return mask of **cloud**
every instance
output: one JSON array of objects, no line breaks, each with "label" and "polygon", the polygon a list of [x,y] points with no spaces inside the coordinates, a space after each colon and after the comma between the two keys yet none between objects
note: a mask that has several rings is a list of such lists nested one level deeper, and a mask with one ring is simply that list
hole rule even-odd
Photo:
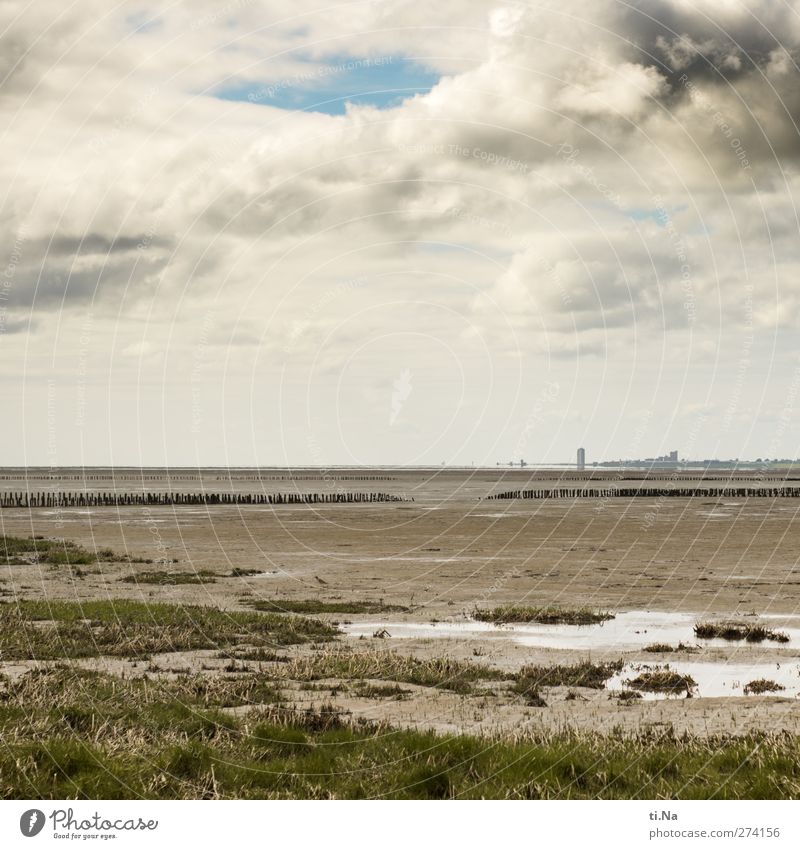
[{"label": "cloud", "polygon": [[[679,336],[705,341],[691,348],[703,362],[754,326],[776,337],[775,350],[791,351],[790,320],[799,302],[797,221],[800,22],[797,3],[652,0],[630,4],[545,0],[535,6],[450,0],[428,7],[402,0],[351,5],[346,15],[322,2],[199,2],[188,7],[137,7],[137,15],[89,0],[77,5],[4,3],[0,31],[0,105],[4,115],[0,260],[16,256],[7,289],[8,333],[20,338],[29,319],[58,314],[58,323],[38,322],[31,336],[55,346],[76,339],[88,308],[115,338],[116,350],[137,353],[144,325],[170,339],[162,359],[139,355],[139,378],[156,384],[174,368],[177,383],[198,349],[197,328],[212,313],[215,330],[203,344],[214,353],[209,379],[251,390],[254,380],[274,399],[286,362],[307,364],[323,350],[328,374],[336,374],[359,345],[359,331],[377,339],[410,332],[412,316],[447,349],[461,350],[465,328],[491,352],[499,375],[509,360],[607,363],[637,346],[636,382]],[[247,99],[248,91],[286,91],[301,78],[303,99],[370,88],[370,67],[378,88],[392,88],[396,56],[426,70],[431,88],[404,98],[351,103],[340,115],[294,111],[286,98]],[[392,362],[391,348],[380,348],[380,374],[417,373],[425,364]],[[360,63],[357,76],[314,73],[350,60]],[[367,283],[331,297],[343,281],[362,278]],[[595,378],[562,375],[600,392]],[[347,451],[331,436],[330,450],[342,459]],[[406,314],[408,301],[435,306]],[[225,92],[246,93],[239,101],[219,98]]]}]

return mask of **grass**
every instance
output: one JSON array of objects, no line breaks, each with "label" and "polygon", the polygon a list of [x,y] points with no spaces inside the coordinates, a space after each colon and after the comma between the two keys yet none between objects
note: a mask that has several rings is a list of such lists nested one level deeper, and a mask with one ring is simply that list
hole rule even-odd
[{"label": "grass", "polygon": [[[800,795],[800,740],[795,735],[753,736],[701,739],[651,731],[634,737],[567,732],[529,732],[512,739],[441,735],[430,732],[367,725],[324,705],[303,711],[286,704],[273,692],[259,690],[258,676],[206,685],[191,677],[169,682],[119,678],[67,669],[29,673],[5,685],[0,703],[0,799],[124,798],[173,799],[241,798],[361,799],[378,797],[399,799],[480,798],[505,799],[790,799]],[[225,706],[255,699],[266,701],[240,715],[227,714]]]},{"label": "grass", "polygon": [[202,584],[214,583],[217,577],[221,577],[216,573],[209,570],[201,570],[194,572],[147,571],[121,578],[120,580],[127,583],[165,585]]},{"label": "grass", "polygon": [[736,622],[705,622],[695,624],[694,629],[695,636],[702,639],[719,638],[732,641],[746,640],[748,642],[760,642],[767,640],[782,643],[788,643],[790,638],[785,633],[769,629],[761,625]]},{"label": "grass", "polygon": [[525,702],[528,707],[538,707],[542,708],[547,707],[547,703],[537,688],[535,688],[525,693]]},{"label": "grass", "polygon": [[622,704],[634,702],[642,699],[641,693],[635,690],[622,690],[615,694],[619,701]]},{"label": "grass", "polygon": [[675,693],[675,694],[684,692],[688,694],[696,687],[696,682],[691,676],[681,674],[666,667],[642,672],[636,677],[626,681],[626,685],[634,690],[642,692]]},{"label": "grass", "polygon": [[330,640],[337,634],[336,629],[321,621],[303,617],[290,617],[252,612],[229,612],[209,607],[163,604],[149,604],[126,600],[79,602],[60,601],[26,601],[0,603],[0,660],[54,660],[105,655],[129,657],[140,657],[159,652],[220,648],[244,643],[256,647],[271,647]]},{"label": "grass", "polygon": [[475,619],[496,624],[525,623],[584,625],[597,624],[615,618],[613,613],[594,610],[589,608],[563,608],[555,606],[536,607],[532,606],[515,606],[511,605],[498,607],[488,610],[476,610],[473,615]]},{"label": "grass", "polygon": [[744,693],[756,695],[773,692],[785,691],[785,687],[772,680],[766,679],[758,679],[750,682],[744,687]]},{"label": "grass", "polygon": [[3,535],[0,538],[0,562],[5,561],[5,565],[28,565],[36,563],[45,563],[53,566],[70,565],[77,566],[105,562],[152,563],[151,559],[132,557],[126,554],[120,554],[109,548],[100,548],[92,551],[77,543],[64,539],[48,539],[42,536],[26,537],[18,537]]},{"label": "grass", "polygon": [[663,643],[656,643],[648,645],[643,648],[643,651],[650,653],[662,653],[685,652],[693,652],[697,651],[697,648],[680,642],[676,647]]},{"label": "grass", "polygon": [[582,687],[594,689],[603,689],[606,681],[622,668],[622,661],[607,663],[594,663],[585,661],[574,665],[559,665],[543,666],[531,665],[523,667],[519,672],[511,688],[512,692],[527,696],[537,692],[540,687]]},{"label": "grass", "polygon": [[356,600],[328,602],[316,599],[260,599],[246,602],[257,610],[278,613],[317,614],[374,614],[392,612],[408,612],[409,608],[396,605],[388,605],[380,601],[368,601]]},{"label": "grass", "polygon": [[398,684],[390,685],[378,685],[367,682],[360,682],[353,687],[351,691],[353,695],[360,698],[373,699],[381,699],[404,700],[411,691],[401,688]]},{"label": "grass", "polygon": [[289,661],[289,657],[278,653],[273,650],[264,648],[244,648],[240,649],[231,649],[221,652],[216,656],[220,659],[226,659],[234,661],[249,661],[285,663]]},{"label": "grass", "polygon": [[6,565],[24,565],[34,563],[44,563],[56,566],[63,565],[87,565],[95,563],[99,558],[99,552],[93,552],[71,541],[62,539],[46,539],[40,536],[25,538],[3,535],[0,539],[0,562],[5,561]]},{"label": "grass", "polygon": [[499,680],[506,677],[504,673],[487,666],[444,658],[427,659],[405,656],[389,651],[354,652],[344,649],[333,649],[316,655],[300,657],[281,667],[280,673],[281,677],[297,681],[310,681],[326,679],[351,680],[373,679],[439,688],[465,694],[471,692],[474,684],[482,680]]}]

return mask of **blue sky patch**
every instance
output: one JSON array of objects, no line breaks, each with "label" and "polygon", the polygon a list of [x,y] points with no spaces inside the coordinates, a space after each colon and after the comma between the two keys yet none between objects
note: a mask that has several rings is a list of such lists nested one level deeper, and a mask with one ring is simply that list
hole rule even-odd
[{"label": "blue sky patch", "polygon": [[624,214],[636,221],[643,221],[651,218],[658,226],[664,228],[667,224],[673,214],[681,212],[687,209],[686,205],[681,204],[668,210],[660,206],[644,208],[627,208],[623,210]]},{"label": "blue sky patch", "polygon": [[657,208],[628,208],[623,211],[626,215],[636,221],[642,221],[651,219],[660,226],[664,226],[664,216],[663,211]]},{"label": "blue sky patch", "polygon": [[440,79],[439,74],[411,59],[395,56],[357,58],[344,56],[335,56],[322,63],[307,62],[297,74],[262,83],[250,82],[226,87],[214,95],[220,99],[266,105],[283,109],[319,112],[332,115],[345,114],[347,103],[372,106],[383,109],[399,105],[403,100],[417,93],[429,91]]}]

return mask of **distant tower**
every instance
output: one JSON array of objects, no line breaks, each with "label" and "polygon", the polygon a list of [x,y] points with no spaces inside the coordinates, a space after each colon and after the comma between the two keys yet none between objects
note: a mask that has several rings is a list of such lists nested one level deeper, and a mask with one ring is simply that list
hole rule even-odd
[{"label": "distant tower", "polygon": [[670,451],[669,457],[670,461],[678,463],[678,451],[676,450],[672,450],[674,451]]},{"label": "distant tower", "polygon": [[585,449],[581,447],[577,451],[577,470],[582,472],[585,468]]}]

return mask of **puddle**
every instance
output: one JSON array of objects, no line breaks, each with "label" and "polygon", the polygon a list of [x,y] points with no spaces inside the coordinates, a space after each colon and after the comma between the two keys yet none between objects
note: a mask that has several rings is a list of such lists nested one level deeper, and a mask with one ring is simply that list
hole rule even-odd
[{"label": "puddle", "polygon": [[[698,683],[692,694],[696,697],[745,697],[744,688],[749,682],[759,679],[766,679],[782,685],[785,689],[775,692],[760,694],[763,696],[796,698],[800,693],[800,664],[796,661],[765,663],[713,663],[688,661],[669,663],[669,668],[681,674],[689,675]],[[626,688],[625,681],[635,677],[639,674],[666,664],[626,664],[620,673],[612,677],[606,684],[606,689],[618,691]],[[661,700],[669,698],[685,698],[685,694],[669,695],[662,693],[642,693],[643,700]]]},{"label": "puddle", "polygon": [[[784,648],[800,645],[800,627],[791,628],[776,624],[775,628],[784,632],[790,637],[790,643],[776,643],[767,641],[757,644],[719,639],[699,640],[693,634],[694,623],[700,618],[698,614],[642,611],[618,613],[615,619],[598,624],[585,626],[529,624],[498,625],[475,621],[424,623],[411,622],[365,621],[344,624],[340,626],[350,637],[371,636],[375,631],[385,629],[392,638],[495,638],[510,639],[521,645],[542,648],[576,650],[635,650],[654,643],[665,643],[675,646],[679,643],[734,649],[739,646],[759,649]],[[760,620],[798,621],[798,617],[778,616],[764,616]]]}]

